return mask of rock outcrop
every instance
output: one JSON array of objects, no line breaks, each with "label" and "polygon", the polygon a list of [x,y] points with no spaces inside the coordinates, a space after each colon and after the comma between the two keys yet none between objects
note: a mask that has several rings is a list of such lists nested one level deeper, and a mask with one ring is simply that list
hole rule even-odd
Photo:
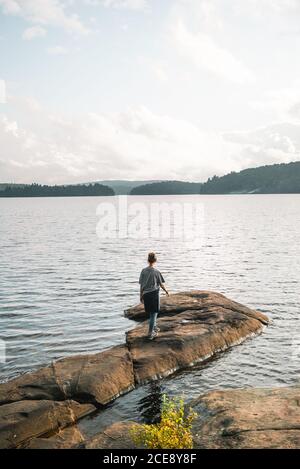
[{"label": "rock outcrop", "polygon": [[136,424],[133,422],[118,422],[113,424],[104,431],[87,441],[82,445],[86,449],[129,449],[136,448],[132,440],[131,435],[131,430]]},{"label": "rock outcrop", "polygon": [[[232,389],[224,391],[216,391],[210,392],[194,400],[190,405],[197,413],[197,417],[194,423],[192,431],[195,450],[196,449],[299,449],[300,445],[300,386],[296,387],[286,387],[270,389]],[[119,422],[109,427],[85,444],[85,448],[105,448],[109,449],[126,448],[137,448],[128,436],[133,425],[139,425],[131,422]]]},{"label": "rock outcrop", "polygon": [[[229,299],[225,296],[219,293],[209,291],[195,290],[189,291],[181,292],[162,297],[160,304],[160,316],[173,316],[184,311],[191,310],[196,310],[204,312],[202,313],[217,311],[221,308],[224,310],[236,311],[260,320],[264,324],[268,324],[268,318],[263,314],[255,310],[253,310],[241,304]],[[139,304],[137,305],[125,310],[124,314],[127,318],[139,321],[146,319],[146,315],[143,304]]]},{"label": "rock outcrop", "polygon": [[[161,330],[158,337],[152,342],[147,339],[147,322],[142,323],[126,334],[126,344],[114,347],[101,353],[67,357],[37,371],[23,375],[11,381],[0,385],[0,447],[7,447],[25,445],[40,445],[47,444],[51,446],[68,447],[68,438],[73,440],[74,444],[81,439],[79,433],[60,432],[60,438],[52,437],[51,441],[43,442],[41,436],[52,431],[60,430],[76,421],[82,414],[73,412],[73,420],[66,418],[71,408],[83,409],[80,405],[87,403],[92,404],[84,408],[84,413],[94,411],[95,407],[103,406],[132,389],[137,385],[169,375],[180,369],[188,367],[232,346],[261,331],[268,319],[265,315],[228,299],[224,296],[213,292],[193,291],[175,294],[162,299],[161,316],[157,324]],[[125,315],[140,321],[145,317],[143,306],[139,305],[128,310]],[[48,428],[51,422],[54,428]],[[20,435],[12,439],[13,434]],[[61,421],[59,417],[61,411],[62,417]],[[39,420],[36,426],[35,419]]]},{"label": "rock outcrop", "polygon": [[[136,383],[142,384],[171,374],[178,370],[191,366],[233,346],[240,343],[247,338],[261,331],[264,324],[268,324],[268,318],[262,314],[230,300],[222,295],[208,292],[193,291],[189,294],[181,293],[162,298],[161,316],[158,322],[160,332],[157,338],[152,342],[144,339],[147,334],[147,322],[128,332],[126,340],[133,360],[133,365]],[[142,318],[141,305],[130,309],[128,316]],[[183,312],[179,311],[186,308]]]},{"label": "rock outcrop", "polygon": [[73,399],[79,402],[88,402],[100,405],[105,405],[120,395],[134,388],[134,377],[131,357],[126,346],[117,346],[101,353],[86,355],[71,356],[53,363],[52,365],[33,372],[25,374],[15,379],[0,385],[0,403],[4,404],[24,400],[38,400],[42,399],[58,401]]},{"label": "rock outcrop", "polygon": [[95,410],[94,406],[90,404],[80,404],[76,402],[67,400],[63,402],[58,402],[46,400],[41,400],[37,401],[21,401],[3,405],[0,408],[0,448],[12,448],[20,446],[28,440],[50,432],[54,432],[64,428]]},{"label": "rock outcrop", "polygon": [[193,430],[194,438],[194,447],[199,448],[300,448],[300,386],[296,387],[283,387],[271,389],[235,389],[223,391],[213,391],[193,401],[192,405],[198,414]]},{"label": "rock outcrop", "polygon": [[78,425],[73,425],[64,429],[60,430],[55,434],[49,437],[42,437],[34,438],[28,441],[24,448],[29,449],[74,449],[80,447],[84,444],[85,440],[85,436],[81,432],[77,426]]}]

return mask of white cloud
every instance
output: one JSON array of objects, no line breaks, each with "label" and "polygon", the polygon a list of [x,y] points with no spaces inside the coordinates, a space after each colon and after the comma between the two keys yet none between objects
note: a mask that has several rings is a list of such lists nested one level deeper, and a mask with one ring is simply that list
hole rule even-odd
[{"label": "white cloud", "polygon": [[90,31],[85,27],[78,16],[74,14],[68,14],[66,11],[65,3],[60,0],[0,0],[0,8],[2,5],[3,12],[8,15],[22,16],[27,21],[39,25],[57,27],[61,28],[70,33],[86,34]]},{"label": "white cloud", "polygon": [[6,82],[4,80],[0,79],[0,104],[5,104],[6,102]]},{"label": "white cloud", "polygon": [[251,83],[255,81],[255,74],[250,70],[229,51],[216,43],[213,38],[207,34],[200,32],[194,33],[188,30],[186,26],[181,20],[177,20],[177,24],[173,25],[172,32],[175,45],[179,53],[192,62],[196,66],[200,68],[239,84]]},{"label": "white cloud", "polygon": [[47,48],[47,53],[50,55],[57,55],[55,56],[62,55],[67,55],[68,53],[68,49],[62,46],[55,46]]},{"label": "white cloud", "polygon": [[35,26],[28,28],[24,31],[22,36],[24,40],[28,40],[29,41],[39,37],[45,37],[47,33],[46,29],[42,27],[37,25],[38,26]]},{"label": "white cloud", "polygon": [[234,0],[233,3],[235,10],[241,13],[247,12],[251,14],[256,17],[264,15],[266,12],[279,14],[292,12],[300,8],[299,0],[247,0],[242,2],[239,0]]},{"label": "white cloud", "polygon": [[164,62],[156,59],[145,57],[140,57],[139,60],[142,65],[147,67],[147,68],[158,81],[163,82],[167,82],[169,78],[168,75],[166,66]]},{"label": "white cloud", "polygon": [[0,114],[0,138],[2,150],[0,160],[1,181],[61,183],[91,181],[103,178],[120,179],[180,179],[202,181],[214,174],[224,174],[232,170],[240,170],[250,166],[255,166],[277,162],[285,162],[300,160],[300,124],[283,123],[245,132],[233,132],[224,134],[217,132],[204,132],[197,126],[187,121],[155,114],[144,107],[134,108],[124,112],[101,114],[92,113],[70,118],[51,114],[44,110],[35,100],[12,98],[9,104],[17,110],[18,121]]},{"label": "white cloud", "polygon": [[264,4],[268,7],[272,8],[278,11],[282,11],[282,10],[299,8],[300,5],[298,0],[249,0],[254,4],[255,8],[260,4]]},{"label": "white cloud", "polygon": [[226,166],[235,167],[232,152],[237,146],[225,141],[220,135],[201,132],[198,127],[188,122],[154,114],[144,107],[113,114],[90,114],[76,118],[65,118],[59,115],[51,115],[27,100],[10,103],[18,108],[19,122],[0,115],[0,138],[2,145],[0,167],[1,181],[12,180],[29,182],[33,180],[52,183],[61,183],[79,181],[96,180],[102,178],[165,178],[195,180],[203,180],[212,174],[226,172]]},{"label": "white cloud", "polygon": [[174,19],[180,19],[184,22],[190,22],[195,24],[193,25],[200,27],[202,32],[211,33],[222,30],[224,26],[224,21],[222,13],[222,5],[224,4],[224,0],[176,0],[174,3],[171,13]]},{"label": "white cloud", "polygon": [[295,123],[283,122],[276,124],[267,126],[247,132],[234,132],[223,134],[223,137],[228,141],[241,145],[240,158],[244,167],[259,166],[257,165],[280,163],[287,163],[291,161],[300,161],[300,123]]},{"label": "white cloud", "polygon": [[296,120],[300,121],[300,98],[299,96],[299,101],[295,103],[290,107],[289,111],[289,115],[293,118],[298,119]]},{"label": "white cloud", "polygon": [[143,10],[147,9],[148,5],[148,0],[85,0],[85,3],[96,6],[98,5],[102,5],[107,8],[110,7],[122,9],[137,10]]},{"label": "white cloud", "polygon": [[[99,39],[71,45],[62,38],[43,44],[49,55],[63,55],[78,50],[71,65],[88,72],[77,77],[63,97],[55,88],[64,86],[66,74],[49,87],[48,99],[52,109],[65,107],[72,116],[52,115],[32,99],[13,100],[8,97],[9,108],[1,106],[0,112],[8,112],[0,118],[1,164],[1,180],[36,181],[54,183],[84,181],[104,178],[163,178],[203,180],[212,175],[273,162],[298,160],[300,150],[300,83],[291,83],[291,77],[299,76],[295,36],[277,35],[282,26],[281,17],[285,19],[284,27],[297,21],[294,2],[285,0],[175,0],[154,10],[155,16],[140,15],[138,28],[129,22],[128,11],[104,11],[104,8],[129,8],[142,11],[149,2],[90,0],[0,0],[0,10],[28,21],[23,37],[28,40],[41,36],[52,27],[59,27],[71,32],[86,33],[86,24],[96,28],[105,12],[106,27],[100,30]],[[57,74],[57,64],[62,65],[62,59],[49,58],[49,70],[40,69],[38,80],[34,80],[37,94],[42,95],[46,73]],[[40,56],[34,46],[28,66],[32,77],[39,64]],[[256,8],[268,18],[268,25],[256,20]],[[85,21],[73,15],[77,4],[85,16]],[[17,86],[25,92],[29,82],[21,77]],[[96,110],[101,109],[130,109],[125,112],[106,113]],[[80,114],[82,109],[96,109],[94,114]],[[236,15],[233,4],[240,4],[241,16]],[[104,7],[83,8],[84,2]],[[96,84],[90,86],[90,76],[97,77]],[[105,49],[106,44],[112,44],[113,54]],[[7,61],[7,76],[14,74]],[[225,134],[219,129],[229,129],[234,131]],[[120,28],[127,29],[129,24],[130,30],[125,35]],[[124,72],[118,83],[120,66]],[[252,82],[254,86],[235,86]],[[218,129],[211,132],[202,129]]]},{"label": "white cloud", "polygon": [[300,114],[299,110],[300,106],[300,81],[296,81],[289,86],[282,88],[268,90],[258,99],[249,103],[251,107],[260,112],[268,112],[272,117],[273,121],[277,120],[280,121],[285,120],[289,121],[300,120]]}]

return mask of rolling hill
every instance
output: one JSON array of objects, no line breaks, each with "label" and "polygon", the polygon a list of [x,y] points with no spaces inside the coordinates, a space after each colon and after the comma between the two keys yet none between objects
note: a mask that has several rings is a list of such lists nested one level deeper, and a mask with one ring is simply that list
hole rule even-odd
[{"label": "rolling hill", "polygon": [[247,193],[267,194],[276,193],[300,193],[300,161],[287,164],[277,164],[248,169],[238,172],[233,172],[221,177],[215,176],[211,178],[205,183],[200,186],[200,194],[232,194],[236,193],[240,194]]},{"label": "rolling hill", "polygon": [[179,181],[164,181],[162,182],[158,182],[147,184],[137,187],[133,188],[130,193],[132,195],[163,195],[186,194],[199,194],[201,183],[194,183]]}]

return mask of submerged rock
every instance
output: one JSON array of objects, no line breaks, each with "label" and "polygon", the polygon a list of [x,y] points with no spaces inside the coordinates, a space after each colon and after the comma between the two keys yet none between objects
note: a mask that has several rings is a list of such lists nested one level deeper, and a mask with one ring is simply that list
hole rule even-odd
[{"label": "submerged rock", "polygon": [[231,448],[235,449],[250,448],[292,448],[296,449],[300,447],[300,386],[296,387],[286,387],[270,389],[234,389],[223,391],[213,391],[193,401],[192,405],[198,414],[193,430],[195,448]]},{"label": "submerged rock", "polygon": [[68,400],[63,402],[58,402],[46,400],[32,401],[27,400],[3,405],[0,408],[0,448],[14,448],[20,446],[29,440],[50,432],[55,432],[67,426],[75,423],[75,421],[85,416],[95,409],[93,405],[89,404],[80,404],[76,402]]}]

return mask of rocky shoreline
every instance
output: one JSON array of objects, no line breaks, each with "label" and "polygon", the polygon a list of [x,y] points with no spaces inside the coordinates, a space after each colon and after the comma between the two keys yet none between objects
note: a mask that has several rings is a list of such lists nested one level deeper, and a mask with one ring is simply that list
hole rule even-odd
[{"label": "rocky shoreline", "polygon": [[161,313],[158,323],[161,333],[152,343],[146,339],[147,327],[143,305],[138,305],[125,311],[126,316],[141,323],[126,334],[126,343],[96,354],[71,356],[57,361],[48,366],[0,385],[0,448],[33,447],[68,447],[81,443],[84,439],[74,424],[81,418],[91,413],[138,386],[172,374],[178,370],[187,368],[235,345],[260,332],[269,321],[265,315],[233,301],[218,293],[194,290],[164,297],[161,302]]},{"label": "rocky shoreline", "polygon": [[[195,449],[299,449],[300,445],[300,386],[264,389],[233,389],[221,391],[212,391],[192,401],[190,405],[196,412],[197,416],[192,429],[193,440]],[[126,449],[134,448],[130,435],[131,428],[139,424],[128,421],[115,423],[82,445],[87,449],[115,449],[119,448]]]}]

